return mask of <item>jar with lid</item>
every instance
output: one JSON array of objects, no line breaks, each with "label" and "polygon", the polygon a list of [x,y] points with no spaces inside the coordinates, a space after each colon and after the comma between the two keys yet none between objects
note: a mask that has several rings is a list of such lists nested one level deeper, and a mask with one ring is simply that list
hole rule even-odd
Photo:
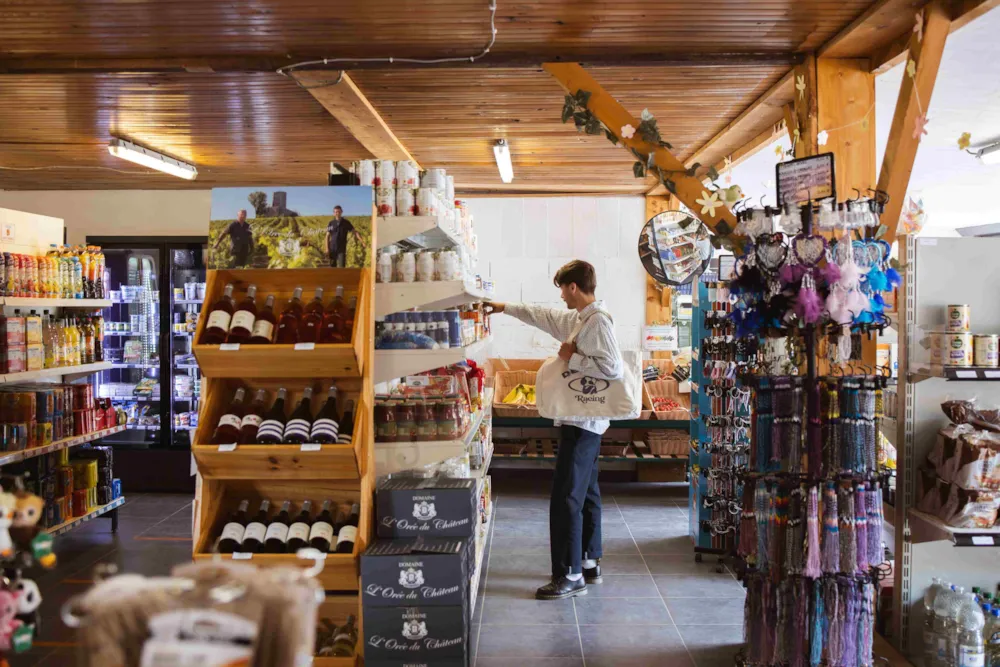
[{"label": "jar with lid", "polygon": [[380,396],[375,399],[374,414],[376,433],[376,440],[379,442],[396,442],[398,434],[395,413],[395,408],[392,402],[388,400],[386,396]]},{"label": "jar with lid", "polygon": [[398,401],[396,408],[396,422],[399,442],[412,442],[416,440],[416,405],[414,401],[408,400]]},{"label": "jar with lid", "polygon": [[393,258],[391,253],[384,251],[379,254],[377,266],[377,281],[380,283],[389,283],[393,281]]},{"label": "jar with lid", "polygon": [[453,251],[443,250],[437,254],[437,258],[435,266],[435,270],[436,280],[445,281],[455,280],[456,268],[456,256]]},{"label": "jar with lid", "polygon": [[436,410],[436,418],[438,430],[438,438],[444,440],[450,440],[457,439],[458,435],[458,401],[456,396],[450,394],[438,403]]},{"label": "jar with lid", "polygon": [[434,280],[435,268],[435,259],[433,251],[422,251],[417,255],[416,264],[416,281],[421,282],[426,282]]},{"label": "jar with lid", "polygon": [[417,402],[416,407],[417,441],[432,441],[437,439],[438,429],[435,410],[435,401],[423,399]]},{"label": "jar with lid", "polygon": [[415,253],[411,252],[404,252],[396,255],[395,264],[395,282],[411,283],[415,281],[416,264],[415,257]]}]

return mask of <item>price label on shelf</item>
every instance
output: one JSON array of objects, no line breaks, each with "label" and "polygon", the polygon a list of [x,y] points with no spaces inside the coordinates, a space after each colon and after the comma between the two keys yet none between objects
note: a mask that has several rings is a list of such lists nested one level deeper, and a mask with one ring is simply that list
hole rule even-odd
[{"label": "price label on shelf", "polygon": [[321,451],[322,445],[319,443],[303,443],[300,448],[300,451],[305,452],[312,452]]},{"label": "price label on shelf", "polygon": [[955,378],[966,379],[975,379],[977,376],[977,372],[973,370],[955,370]]},{"label": "price label on shelf", "polygon": [[1000,371],[996,370],[986,370],[983,371],[985,379],[1000,379]]},{"label": "price label on shelf", "polygon": [[974,546],[994,546],[994,538],[991,536],[977,535],[973,535],[971,539]]},{"label": "price label on shelf", "polygon": [[226,444],[220,444],[218,448],[218,452],[230,452],[235,451],[237,447],[237,443],[230,443]]},{"label": "price label on shelf", "polygon": [[231,555],[233,560],[251,560],[254,553],[248,552],[235,552]]},{"label": "price label on shelf", "polygon": [[294,350],[298,351],[303,350],[315,350],[315,342],[305,342],[303,343],[296,343],[294,346]]},{"label": "price label on shelf", "polygon": [[237,351],[241,348],[239,343],[224,343],[219,346],[220,351]]}]

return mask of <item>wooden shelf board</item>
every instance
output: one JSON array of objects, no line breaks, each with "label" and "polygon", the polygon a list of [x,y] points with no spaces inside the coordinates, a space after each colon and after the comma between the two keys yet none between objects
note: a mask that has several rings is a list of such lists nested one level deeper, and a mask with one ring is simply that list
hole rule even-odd
[{"label": "wooden shelf board", "polygon": [[404,283],[380,283],[375,286],[375,317],[382,317],[386,315],[414,308],[421,308],[425,310],[439,310],[479,301],[491,301],[491,296],[470,282],[460,280]]},{"label": "wooden shelf board", "polygon": [[912,543],[920,543],[934,541],[950,541],[957,546],[995,547],[1000,546],[1000,527],[988,528],[956,528],[948,525],[936,516],[913,509],[908,509],[907,514]]},{"label": "wooden shelf board", "polygon": [[[684,420],[633,419],[635,420],[611,420],[610,429],[623,428],[638,430],[654,430],[667,429],[688,431],[690,427],[690,420]],[[554,427],[553,420],[539,417],[507,417],[495,416],[492,423],[496,427]]]},{"label": "wooden shelf board", "polygon": [[488,337],[466,347],[432,350],[375,350],[374,383],[382,382],[454,364],[479,355],[492,344],[492,337]]},{"label": "wooden shelf board", "polygon": [[87,434],[57,440],[48,445],[27,449],[22,451],[12,452],[0,456],[0,466],[22,461],[97,440],[110,435],[126,430],[125,424]]},{"label": "wooden shelf board", "polygon": [[54,537],[67,532],[78,526],[117,508],[123,505],[125,501],[125,497],[123,496],[105,505],[99,506],[82,516],[73,518],[50,528],[46,529],[47,533]]},{"label": "wooden shelf board", "polygon": [[194,344],[193,350],[202,374],[211,377],[253,377],[264,378],[315,377],[319,371],[325,377],[360,377],[361,365],[352,344],[316,344],[313,349],[295,349],[296,345],[241,345],[237,350],[223,350],[220,345]]},{"label": "wooden shelf board", "polygon": [[[327,554],[324,568],[315,578],[325,590],[342,591],[353,591],[359,589],[359,574],[356,554]],[[217,557],[225,561],[236,561],[263,567],[271,567],[286,566],[306,568],[312,566],[312,561],[300,559],[294,554],[250,554],[250,558],[241,558],[239,554],[234,560],[234,554],[195,553],[193,557],[197,560],[211,560]]]},{"label": "wooden shelf board", "polygon": [[219,451],[219,445],[192,445],[192,451],[197,462],[199,472],[204,478],[227,479],[358,479],[360,475],[353,444],[322,444],[320,451],[302,451],[301,445],[239,445],[234,451]]},{"label": "wooden shelf board", "polygon": [[41,378],[71,376],[79,376],[88,375],[96,372],[113,368],[114,365],[110,362],[101,362],[74,366],[68,366],[15,373],[4,374],[0,375],[0,383],[12,383],[32,381]]}]

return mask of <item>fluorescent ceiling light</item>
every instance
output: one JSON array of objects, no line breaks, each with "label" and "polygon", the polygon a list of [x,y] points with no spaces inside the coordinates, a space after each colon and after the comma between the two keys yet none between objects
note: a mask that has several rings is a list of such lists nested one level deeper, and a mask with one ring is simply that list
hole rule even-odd
[{"label": "fluorescent ceiling light", "polygon": [[979,149],[976,153],[977,156],[983,164],[991,165],[1000,164],[1000,141]]},{"label": "fluorescent ceiling light", "polygon": [[493,148],[497,164],[501,179],[504,183],[512,183],[514,176],[509,146],[505,139],[497,139]]},{"label": "fluorescent ceiling light", "polygon": [[191,181],[196,178],[198,173],[195,166],[169,157],[155,151],[141,147],[129,141],[114,137],[108,147],[109,153],[114,156]]}]

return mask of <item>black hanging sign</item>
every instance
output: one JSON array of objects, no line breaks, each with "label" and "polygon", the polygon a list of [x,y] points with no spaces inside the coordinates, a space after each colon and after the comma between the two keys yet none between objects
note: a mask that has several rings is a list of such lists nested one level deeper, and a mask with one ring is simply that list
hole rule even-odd
[{"label": "black hanging sign", "polygon": [[776,185],[778,202],[782,205],[787,203],[802,204],[829,198],[836,199],[834,153],[825,153],[819,155],[778,163],[776,167]]}]

